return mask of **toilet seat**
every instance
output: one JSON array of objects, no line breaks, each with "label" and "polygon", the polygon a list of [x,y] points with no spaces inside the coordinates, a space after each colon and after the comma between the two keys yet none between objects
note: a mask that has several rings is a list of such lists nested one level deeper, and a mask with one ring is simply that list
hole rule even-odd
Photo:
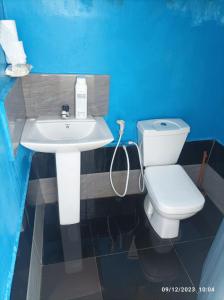
[{"label": "toilet seat", "polygon": [[200,210],[201,210],[205,202],[204,197],[184,170],[180,165],[165,165],[159,166],[146,167],[144,177],[147,189],[154,206],[163,214],[168,215],[181,215],[195,213]]}]

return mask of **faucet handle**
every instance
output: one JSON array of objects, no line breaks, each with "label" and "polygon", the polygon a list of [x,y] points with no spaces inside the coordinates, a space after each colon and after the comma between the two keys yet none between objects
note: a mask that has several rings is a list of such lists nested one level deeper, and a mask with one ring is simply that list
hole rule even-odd
[{"label": "faucet handle", "polygon": [[69,111],[69,105],[62,105],[61,117],[64,119],[68,118],[70,114]]},{"label": "faucet handle", "polygon": [[68,112],[69,110],[69,105],[65,104],[67,105],[62,105],[62,110]]}]

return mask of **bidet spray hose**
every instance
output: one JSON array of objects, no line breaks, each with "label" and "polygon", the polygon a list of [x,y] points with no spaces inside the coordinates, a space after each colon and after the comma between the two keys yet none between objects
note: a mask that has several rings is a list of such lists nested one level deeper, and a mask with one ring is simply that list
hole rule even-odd
[{"label": "bidet spray hose", "polygon": [[119,132],[119,136],[118,141],[113,154],[111,163],[110,168],[110,182],[113,190],[116,195],[120,197],[124,197],[125,196],[127,192],[129,179],[130,169],[130,163],[129,158],[126,147],[124,145],[123,148],[124,152],[125,152],[127,164],[127,174],[126,179],[124,192],[122,194],[120,193],[116,190],[113,182],[112,173],[114,161],[117,151],[118,148],[120,144],[122,136],[124,132],[125,122],[122,120],[117,120],[117,123],[120,127]]},{"label": "bidet spray hose", "polygon": [[[125,122],[122,120],[117,120],[117,124],[120,126],[119,131],[119,136],[118,141],[113,154],[111,163],[110,168],[110,173],[109,171],[110,177],[110,182],[113,190],[116,195],[120,197],[124,197],[127,193],[128,185],[129,181],[130,169],[130,163],[128,154],[126,146],[123,146],[123,150],[124,150],[126,156],[127,166],[127,174],[126,179],[124,192],[122,194],[118,192],[115,188],[113,181],[112,175],[114,160],[124,132]],[[141,154],[139,147],[136,142],[130,141],[129,140],[128,144],[133,145],[137,148],[140,166],[139,184],[139,188],[140,192],[143,192],[145,188],[144,181],[144,175],[143,164]]]},{"label": "bidet spray hose", "polygon": [[139,160],[140,167],[139,182],[139,188],[140,192],[143,192],[145,188],[144,179],[144,174],[143,163],[141,154],[138,144],[132,141],[129,141],[128,144],[132,145],[136,145],[134,146],[137,148]]}]

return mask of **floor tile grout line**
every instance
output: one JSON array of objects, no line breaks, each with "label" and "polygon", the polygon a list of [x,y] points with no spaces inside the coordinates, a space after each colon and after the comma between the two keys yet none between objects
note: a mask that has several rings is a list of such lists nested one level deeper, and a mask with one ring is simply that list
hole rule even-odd
[{"label": "floor tile grout line", "polygon": [[[214,238],[214,236],[210,236],[208,237],[195,239],[195,240],[184,241],[176,243],[172,243],[173,242],[169,241],[171,243],[162,245],[156,246],[152,246],[140,248],[136,248],[136,250],[132,250],[131,253],[135,253],[138,251],[144,251],[144,250],[160,248],[170,246],[176,247],[174,246],[177,245],[185,243],[200,242],[198,241],[208,240]],[[85,259],[98,258],[110,256],[122,254],[129,253],[129,250],[120,251],[112,253],[97,255],[95,251],[94,242],[93,245],[93,256],[89,256],[82,258],[81,257],[74,260],[81,260]],[[59,262],[47,264],[43,264],[41,265],[46,266],[54,264],[62,263],[65,261],[61,261]],[[92,239],[91,237],[91,242],[93,242]],[[71,261],[73,261],[72,259]],[[66,262],[68,262],[67,260]]]},{"label": "floor tile grout line", "polygon": [[61,261],[48,264],[42,264],[42,266],[48,266],[50,265],[63,263],[67,262],[71,262],[77,260],[94,259],[101,258],[109,256],[113,256],[128,253],[136,253],[139,249],[139,251],[143,251],[148,249],[163,248],[161,247],[173,246],[170,244],[166,244],[168,245],[164,245],[153,247],[139,248],[135,250],[133,250],[129,252],[129,250],[122,251],[106,254],[90,256],[82,258],[81,257],[70,261]]},{"label": "floor tile grout line", "polygon": [[[173,246],[170,244],[166,244],[168,245],[164,245],[153,247],[149,247],[141,248],[137,249],[136,247],[136,250],[131,250],[133,251],[129,252],[129,250],[128,250],[117,252],[112,253],[108,254],[98,255],[90,256],[82,258],[79,258],[72,260],[71,261],[78,260],[92,259],[96,258],[95,259],[103,257],[111,256],[116,255],[128,253],[135,253],[139,250],[139,251],[143,251],[148,249],[163,248],[161,247]],[[44,266],[48,266],[54,264],[66,263],[65,262],[66,261],[59,261],[61,262],[52,263],[48,264],[41,264]],[[70,262],[68,261],[67,261],[66,262]]]},{"label": "floor tile grout line", "polygon": [[90,260],[94,260],[98,257],[93,256],[95,257],[91,256],[93,257],[87,257],[78,259],[63,261],[53,263],[49,264],[44,264],[43,266],[43,264],[40,266],[44,267],[44,268],[49,266],[62,264],[71,263],[77,261]]},{"label": "floor tile grout line", "polygon": [[152,249],[165,247],[172,246],[172,244],[163,244],[165,245],[155,246],[140,248],[136,248],[136,250],[133,250],[129,252],[129,250],[121,251],[108,254],[96,255],[96,258],[99,258],[109,256],[117,255],[127,253],[134,253],[138,251],[144,251],[142,250]]},{"label": "floor tile grout line", "polygon": [[190,275],[187,270],[187,268],[183,262],[175,246],[178,245],[185,243],[199,242],[201,241],[208,240],[213,238],[214,240],[214,236],[208,236],[210,237],[201,238],[194,240],[181,242],[179,243],[173,244],[174,250],[181,264],[184,269],[185,273],[187,274],[188,278],[194,287],[195,289],[196,294],[198,295],[198,291],[193,281],[190,276]]},{"label": "floor tile grout line", "polygon": [[90,219],[89,222],[88,221],[90,231],[91,239],[92,246],[94,257],[96,257],[96,253],[94,239],[93,234],[92,223]]},{"label": "floor tile grout line", "polygon": [[99,282],[100,289],[100,293],[102,297],[102,300],[103,300],[104,297],[103,296],[102,287],[100,278],[102,278],[100,276],[98,264],[97,259],[97,257],[95,257],[96,268],[97,270],[97,274]]},{"label": "floor tile grout line", "polygon": [[[169,244],[160,245],[156,246],[152,246],[140,248],[136,248],[136,250],[131,251],[133,253],[135,253],[137,251],[143,251],[143,250],[159,248],[164,247],[171,246],[175,247],[175,245],[186,243],[190,243],[194,242],[201,241],[214,238],[214,236],[207,236],[209,237],[195,239],[193,240],[186,241],[175,243],[171,243],[173,242],[169,241]],[[97,258],[109,256],[116,255],[120,254],[127,253],[129,252],[129,250],[123,250],[125,251],[120,251],[112,253],[97,255],[96,253],[95,257]]]},{"label": "floor tile grout line", "polygon": [[199,238],[190,240],[183,241],[179,241],[173,242],[171,239],[171,244],[174,246],[180,244],[187,243],[191,243],[199,241],[201,241],[209,239],[214,239],[215,235],[209,235],[211,236],[203,237]]},{"label": "floor tile grout line", "polygon": [[186,267],[185,266],[185,265],[182,260],[177,251],[174,246],[174,250],[178,259],[182,266],[184,270],[184,271],[186,274],[190,282],[195,289],[196,289],[195,285],[194,285],[193,281],[190,276],[188,272]]},{"label": "floor tile grout line", "polygon": [[198,296],[198,290],[195,285],[193,280],[191,279],[190,275],[187,270],[187,266],[186,268],[185,265],[182,260],[179,254],[178,253],[178,252],[175,248],[174,246],[174,250],[181,264],[184,269],[184,270],[193,286],[195,288],[195,292]]},{"label": "floor tile grout line", "polygon": [[213,150],[214,147],[216,142],[214,139],[213,141],[208,155],[207,163],[209,166],[209,163]]}]

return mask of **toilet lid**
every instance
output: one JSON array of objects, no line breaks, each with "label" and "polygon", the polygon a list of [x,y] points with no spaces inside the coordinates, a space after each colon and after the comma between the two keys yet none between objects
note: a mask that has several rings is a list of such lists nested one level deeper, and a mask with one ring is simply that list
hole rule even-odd
[{"label": "toilet lid", "polygon": [[144,177],[149,194],[153,202],[161,212],[173,214],[181,214],[190,213],[199,210],[203,207],[205,201],[203,196],[199,190],[184,170],[180,165],[167,165],[165,166],[154,166],[146,168]]}]

